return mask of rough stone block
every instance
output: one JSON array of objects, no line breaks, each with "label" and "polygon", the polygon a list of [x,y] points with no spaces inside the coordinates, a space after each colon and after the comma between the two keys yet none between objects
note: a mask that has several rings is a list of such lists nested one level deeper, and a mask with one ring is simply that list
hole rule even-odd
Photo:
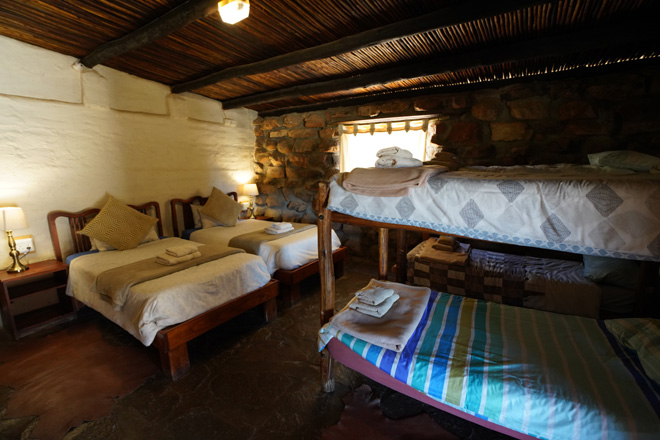
[{"label": "rough stone block", "polygon": [[571,135],[602,135],[608,133],[608,127],[607,127],[598,121],[594,120],[582,120],[578,121],[572,121],[568,122],[566,126],[565,133]]},{"label": "rough stone block", "polygon": [[276,118],[265,118],[261,124],[261,129],[265,131],[271,131],[278,128],[282,125],[278,119]]},{"label": "rough stone block", "polygon": [[288,130],[284,129],[280,130],[276,130],[272,131],[269,133],[269,137],[273,138],[277,138],[286,137],[288,134]]},{"label": "rough stone block", "polygon": [[527,126],[524,122],[490,122],[491,134],[491,141],[510,141],[523,140],[528,137]]},{"label": "rough stone block", "polygon": [[529,99],[513,101],[508,103],[511,115],[513,117],[517,119],[531,120],[544,119],[549,117],[549,101],[546,99],[541,99],[535,98],[533,99]]},{"label": "rough stone block", "polygon": [[495,98],[486,98],[481,100],[472,106],[471,112],[474,117],[481,120],[488,121],[494,121],[498,118],[501,107],[502,109],[502,104],[500,100]]},{"label": "rough stone block", "polygon": [[455,121],[452,126],[450,132],[447,138],[448,142],[462,144],[472,144],[478,142],[479,138],[479,127],[478,123],[470,121]]},{"label": "rough stone block", "polygon": [[286,177],[285,169],[286,168],[282,167],[269,166],[265,168],[266,170],[266,178],[269,179],[282,179]]},{"label": "rough stone block", "polygon": [[560,120],[583,119],[594,119],[596,115],[592,107],[588,102],[581,100],[574,100],[566,102],[559,105],[558,112],[559,118]]},{"label": "rough stone block", "polygon": [[310,128],[320,128],[325,126],[325,119],[324,114],[320,113],[310,113],[305,116],[304,121],[304,126]]},{"label": "rough stone block", "polygon": [[303,129],[293,129],[289,131],[288,135],[292,138],[317,138],[319,135],[319,131],[315,129],[310,129],[307,128]]},{"label": "rough stone block", "polygon": [[301,114],[297,113],[292,113],[294,114],[288,114],[284,116],[283,121],[284,126],[287,127],[291,128],[296,127],[302,124],[303,122],[303,117]]}]

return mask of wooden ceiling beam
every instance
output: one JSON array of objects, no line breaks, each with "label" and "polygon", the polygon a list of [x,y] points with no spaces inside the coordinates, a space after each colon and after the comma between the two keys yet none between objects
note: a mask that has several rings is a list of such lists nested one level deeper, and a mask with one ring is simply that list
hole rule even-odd
[{"label": "wooden ceiling beam", "polygon": [[171,89],[173,93],[181,93],[197,89],[236,77],[251,75],[272,71],[288,66],[330,57],[363,49],[374,45],[381,44],[415,34],[427,32],[506,13],[514,10],[530,8],[539,4],[552,3],[557,3],[558,0],[475,0],[460,2],[453,6],[443,8],[416,18],[406,20],[366,31],[324,44],[309,48],[295,51],[256,62],[224,69],[196,79],[173,85]]},{"label": "wooden ceiling beam", "polygon": [[600,27],[527,40],[465,53],[461,53],[383,69],[355,76],[306,84],[222,101],[224,109],[229,109],[306,96],[310,96],[368,87],[412,79],[513,61],[551,56],[560,56],[649,40],[658,41],[660,36],[655,25],[647,20],[644,22],[634,21],[608,27]]},{"label": "wooden ceiling beam", "polygon": [[79,60],[81,64],[89,68],[108,60],[148,44],[158,39],[166,36],[180,28],[184,27],[217,11],[218,0],[190,0],[173,9],[164,15],[139,28],[131,33],[120,38],[103,44]]}]

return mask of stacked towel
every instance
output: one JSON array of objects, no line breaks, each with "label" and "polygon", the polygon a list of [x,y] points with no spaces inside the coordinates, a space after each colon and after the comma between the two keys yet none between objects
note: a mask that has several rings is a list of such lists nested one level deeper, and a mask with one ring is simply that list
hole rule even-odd
[{"label": "stacked towel", "polygon": [[167,252],[160,254],[156,257],[156,262],[163,265],[169,266],[174,265],[200,257],[202,255],[200,251],[196,251],[192,253],[177,257],[172,255]]},{"label": "stacked towel", "polygon": [[164,251],[169,255],[175,257],[182,257],[187,255],[192,254],[198,251],[198,247],[191,243],[168,248]]},{"label": "stacked towel", "polygon": [[471,245],[456,242],[456,248],[452,251],[448,251],[435,249],[434,244],[438,242],[434,239],[429,239],[420,253],[420,258],[431,260],[448,265],[455,265],[464,266],[468,260],[471,249]]},{"label": "stacked towel", "polygon": [[395,293],[393,289],[376,286],[372,286],[361,290],[356,293],[356,300],[352,301],[348,306],[352,309],[367,315],[379,318],[385,315],[390,309],[395,302],[399,299],[399,295]]},{"label": "stacked towel", "polygon": [[264,229],[265,232],[271,234],[280,234],[292,231],[294,229],[292,224],[287,222],[277,222],[279,223],[274,223],[270,226]]},{"label": "stacked towel", "polygon": [[410,151],[396,147],[391,147],[379,150],[376,154],[378,158],[375,164],[375,168],[389,168],[412,167],[422,166],[422,161],[415,159]]},{"label": "stacked towel", "polygon": [[422,162],[426,165],[438,165],[447,167],[450,171],[454,171],[458,169],[463,166],[463,164],[454,153],[447,151],[442,150],[436,153],[434,157],[430,161]]},{"label": "stacked towel", "polygon": [[440,235],[437,240],[437,241],[433,243],[432,247],[436,250],[451,252],[455,250],[459,243],[452,236],[444,235]]}]

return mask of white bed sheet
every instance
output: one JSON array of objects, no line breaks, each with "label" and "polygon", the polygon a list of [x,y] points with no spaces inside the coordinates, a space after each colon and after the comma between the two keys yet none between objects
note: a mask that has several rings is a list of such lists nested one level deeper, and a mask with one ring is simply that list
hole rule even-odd
[{"label": "white bed sheet", "polygon": [[[317,226],[291,235],[262,243],[257,254],[264,260],[271,276],[277,269],[292,270],[318,259],[318,239]],[[201,243],[227,245],[232,238],[236,236],[265,229],[276,222],[252,219],[240,220],[235,226],[231,227],[218,226],[194,231],[190,236],[191,240]],[[332,234],[332,250],[334,251],[340,247],[341,243],[338,236],[333,229]]]},{"label": "white bed sheet", "polygon": [[160,278],[135,285],[130,289],[126,303],[120,310],[116,310],[97,293],[92,289],[96,276],[106,270],[143,260],[164,252],[166,248],[191,243],[179,238],[169,238],[141,245],[134,249],[123,251],[110,251],[79,256],[70,262],[67,294],[99,312],[131,334],[147,346],[152,343],[158,331],[166,327],[183,322],[213,308],[265,285],[271,278],[262,259],[251,254],[243,253],[235,254],[180,271]]}]

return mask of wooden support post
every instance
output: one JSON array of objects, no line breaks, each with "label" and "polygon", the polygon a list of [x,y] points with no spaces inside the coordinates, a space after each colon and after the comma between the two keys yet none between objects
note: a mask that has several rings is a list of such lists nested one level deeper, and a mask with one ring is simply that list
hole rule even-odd
[{"label": "wooden support post", "polygon": [[383,280],[387,280],[388,270],[388,228],[378,228],[379,238],[379,270],[378,279]]},{"label": "wooden support post", "polygon": [[407,275],[407,235],[405,229],[397,229],[397,244],[396,267],[396,281],[399,283],[406,283]]},{"label": "wooden support post", "polygon": [[[319,271],[321,286],[320,305],[320,310],[321,326],[325,325],[334,314],[335,304],[335,285],[334,268],[332,252],[331,233],[331,212],[327,209],[328,187],[326,183],[321,182],[319,185],[318,243]],[[325,349],[321,354],[320,360],[321,380],[323,391],[330,392],[334,391],[334,381],[332,371],[332,359]]]}]

